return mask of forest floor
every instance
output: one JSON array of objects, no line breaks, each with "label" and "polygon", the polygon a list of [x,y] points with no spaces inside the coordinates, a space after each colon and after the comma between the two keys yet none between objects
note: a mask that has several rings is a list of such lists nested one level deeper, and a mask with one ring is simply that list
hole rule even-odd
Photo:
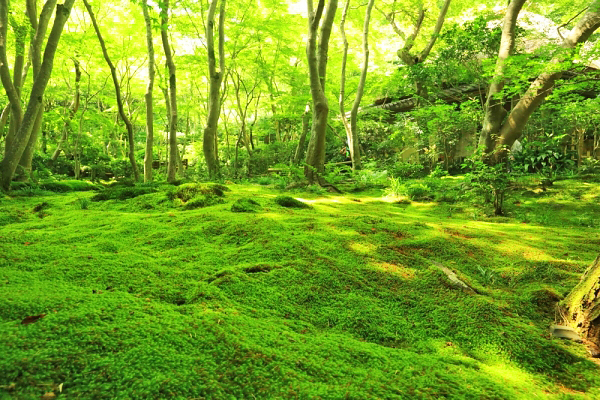
[{"label": "forest floor", "polygon": [[[284,208],[273,201],[281,192],[268,186],[232,184],[213,206],[186,210],[176,196],[167,196],[164,189],[126,200],[90,201],[95,192],[0,197],[0,399],[67,398],[310,399],[429,399],[448,398],[493,399],[600,399],[600,367],[589,359],[582,344],[550,338],[549,327],[555,320],[554,304],[576,286],[581,274],[600,250],[600,184],[561,180],[546,192],[522,191],[508,200],[508,217],[487,217],[481,208],[460,203],[396,202],[378,190],[342,195],[295,192],[290,194],[311,206],[305,209]],[[451,269],[478,293],[465,292],[453,286],[434,263]],[[231,212],[233,203],[249,206],[255,212]]]}]

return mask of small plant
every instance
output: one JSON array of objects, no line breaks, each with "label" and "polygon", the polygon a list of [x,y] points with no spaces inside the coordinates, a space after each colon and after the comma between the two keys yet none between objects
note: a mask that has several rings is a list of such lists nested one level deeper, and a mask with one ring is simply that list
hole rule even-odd
[{"label": "small plant", "polygon": [[483,284],[488,285],[492,285],[495,281],[495,274],[492,270],[484,268],[485,267],[478,266],[478,271],[480,275],[480,278]]},{"label": "small plant", "polygon": [[431,189],[427,186],[421,183],[415,183],[408,186],[407,190],[407,194],[410,199],[414,201],[428,201],[432,200],[433,196],[432,197]]},{"label": "small plant", "polygon": [[310,205],[309,205],[290,196],[277,196],[274,200],[277,204],[283,207],[290,208],[300,208],[302,209],[311,208]]},{"label": "small plant", "polygon": [[271,183],[271,179],[268,177],[260,177],[258,180],[258,184],[263,185],[270,185]]},{"label": "small plant", "polygon": [[76,207],[79,209],[83,210],[87,210],[89,207],[90,201],[86,198],[79,198],[75,203]]},{"label": "small plant", "polygon": [[421,164],[406,162],[397,162],[390,168],[390,172],[393,172],[394,176],[405,179],[412,179],[421,177],[423,175],[424,169],[423,165]]},{"label": "small plant", "polygon": [[430,172],[429,177],[434,178],[440,178],[448,175],[448,171],[447,171],[440,166],[442,165],[438,165]]},{"label": "small plant", "polygon": [[392,176],[390,177],[389,178],[389,186],[385,191],[385,195],[391,197],[398,197],[402,195],[404,191],[404,189],[400,179]]},{"label": "small plant", "polygon": [[503,205],[506,196],[513,184],[513,180],[507,168],[507,164],[498,164],[490,166],[483,162],[480,158],[470,160],[470,165],[465,164],[463,167],[470,167],[471,172],[465,176],[470,185],[466,188],[474,191],[479,194],[483,195],[486,202],[493,201],[494,210],[494,214],[498,216],[504,215]]}]

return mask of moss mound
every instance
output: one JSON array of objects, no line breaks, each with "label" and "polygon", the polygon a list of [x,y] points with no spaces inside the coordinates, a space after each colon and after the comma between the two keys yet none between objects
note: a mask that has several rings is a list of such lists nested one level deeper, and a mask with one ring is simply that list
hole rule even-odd
[{"label": "moss mound", "polygon": [[185,183],[178,186],[167,193],[167,195],[171,200],[178,199],[185,203],[200,195],[211,195],[220,197],[224,197],[224,192],[229,190],[226,186],[218,184]]},{"label": "moss mound", "polygon": [[91,200],[96,202],[100,201],[113,200],[125,200],[134,198],[143,195],[155,192],[159,190],[156,187],[139,185],[140,186],[126,187],[120,186],[110,187],[100,192],[92,197]]},{"label": "moss mound", "polygon": [[280,205],[280,206],[288,208],[293,208],[306,209],[311,208],[311,206],[290,196],[277,196],[274,200],[276,204]]},{"label": "moss mound", "polygon": [[232,204],[231,209],[232,212],[254,212],[258,211],[261,207],[259,203],[252,199],[243,198],[237,200]]},{"label": "moss mound", "polygon": [[183,207],[186,210],[208,207],[211,206],[224,203],[223,199],[216,195],[211,193],[205,194],[200,194],[186,202]]}]

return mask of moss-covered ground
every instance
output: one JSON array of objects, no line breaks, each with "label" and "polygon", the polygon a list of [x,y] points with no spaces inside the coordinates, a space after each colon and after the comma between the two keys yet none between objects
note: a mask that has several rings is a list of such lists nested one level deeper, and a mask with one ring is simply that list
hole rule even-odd
[{"label": "moss-covered ground", "polygon": [[[265,186],[230,184],[230,190],[195,203],[200,208],[186,207],[178,196],[160,187],[133,198],[90,201],[95,192],[60,193],[0,198],[0,398],[57,398],[306,399],[534,399],[600,398],[600,368],[588,358],[582,345],[550,338],[547,327],[554,321],[554,306],[578,281],[581,273],[599,252],[600,191],[597,184],[563,180],[544,193],[524,190],[507,202],[508,217],[487,218],[480,208],[460,203],[395,202],[378,191],[340,195],[297,192],[290,194],[311,208],[286,208],[274,202],[277,196],[290,195]],[[434,262],[453,270],[478,293],[465,292],[453,287]],[[24,318],[46,314],[33,322]]]}]

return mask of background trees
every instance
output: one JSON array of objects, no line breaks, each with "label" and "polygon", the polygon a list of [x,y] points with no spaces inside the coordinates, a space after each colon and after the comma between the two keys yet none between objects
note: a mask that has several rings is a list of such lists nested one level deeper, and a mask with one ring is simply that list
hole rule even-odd
[{"label": "background trees", "polygon": [[[344,3],[345,13],[337,2],[317,1],[309,14],[305,2],[272,0],[237,2],[213,1],[136,4],[120,0],[98,3],[88,1],[75,7],[56,53],[57,63],[43,100],[45,119],[38,110],[27,138],[14,139],[41,64],[42,31],[54,22],[52,1],[46,1],[38,12],[35,0],[24,5],[3,3],[6,14],[2,47],[7,55],[1,75],[7,96],[0,119],[0,129],[4,144],[4,188],[16,173],[25,180],[79,173],[101,179],[112,176],[136,178],[138,169],[144,167],[144,180],[151,180],[153,165],[159,179],[175,180],[175,169],[194,168],[185,175],[202,179],[258,175],[294,160],[306,166],[306,177],[312,182],[335,169],[327,165],[347,161],[343,150],[347,140],[357,169],[362,153],[379,168],[392,169],[396,162],[419,161],[426,169],[452,169],[481,142],[489,154],[510,145],[523,133],[537,141],[541,129],[565,132],[561,151],[577,150],[578,163],[599,151],[596,128],[592,119],[571,118],[563,112],[598,97],[593,33],[598,26],[598,2],[510,2],[443,2],[382,0],[367,3],[374,8],[367,36],[364,4]],[[351,104],[351,116],[346,134],[344,112]],[[312,121],[306,123],[306,105],[311,102]],[[154,74],[162,96],[152,94]],[[95,25],[83,6],[97,13]],[[340,104],[339,112],[328,109],[333,100]],[[568,126],[559,127],[551,122],[560,117]],[[104,47],[93,37],[101,31]],[[344,13],[344,32],[337,27]],[[88,103],[85,113],[78,104]],[[539,107],[547,97],[549,106]],[[552,95],[552,88],[565,96]],[[141,117],[146,103],[146,119]]]}]

